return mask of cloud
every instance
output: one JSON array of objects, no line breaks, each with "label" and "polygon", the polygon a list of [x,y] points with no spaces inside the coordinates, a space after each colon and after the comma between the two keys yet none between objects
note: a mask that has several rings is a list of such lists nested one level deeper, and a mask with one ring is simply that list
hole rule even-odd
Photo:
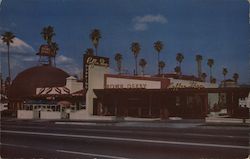
[{"label": "cloud", "polygon": [[144,31],[148,29],[148,25],[152,23],[158,23],[163,24],[167,23],[167,20],[165,16],[164,18],[164,16],[160,14],[156,15],[152,15],[148,14],[150,15],[138,16],[137,16],[132,20],[134,24],[134,30],[139,31]]},{"label": "cloud", "polygon": [[56,57],[56,63],[61,64],[66,64],[73,63],[73,59],[65,56],[64,55],[60,55]]},{"label": "cloud", "polygon": [[[36,56],[36,51],[34,50],[32,46],[31,46],[23,40],[16,37],[16,38],[13,39],[13,43],[11,43],[10,48],[10,59],[12,79],[20,72],[30,67],[36,66],[38,63],[38,58],[40,57]],[[64,55],[60,55],[56,56],[56,65],[67,72],[71,75],[80,75],[82,71],[81,67],[71,58]],[[3,40],[0,40],[1,63],[0,67],[1,71],[6,78],[7,75],[7,48],[6,44],[1,41]]]},{"label": "cloud", "polygon": [[[32,46],[31,46],[21,39],[20,39],[16,37],[16,38],[13,39],[13,43],[10,44],[10,62],[11,66],[12,78],[19,72],[24,69],[29,67],[35,64],[37,64],[38,59],[35,54],[36,53]],[[3,40],[0,40],[0,44],[1,62],[1,71],[5,77],[6,75],[7,77],[7,48],[6,44],[1,41]]]},{"label": "cloud", "polygon": [[[20,54],[24,55],[33,54],[35,55],[35,50],[28,44],[22,40],[16,37],[16,38],[13,39],[13,43],[10,44],[10,51],[12,55],[15,54],[20,55]],[[3,53],[3,52],[7,52],[7,48],[6,44],[2,42],[2,40],[0,42],[0,52]],[[1,38],[2,39],[2,35]]]},{"label": "cloud", "polygon": [[61,68],[67,72],[71,75],[76,75],[80,76],[78,75],[82,74],[82,68],[71,58],[64,55],[60,55],[56,57],[56,65]]}]

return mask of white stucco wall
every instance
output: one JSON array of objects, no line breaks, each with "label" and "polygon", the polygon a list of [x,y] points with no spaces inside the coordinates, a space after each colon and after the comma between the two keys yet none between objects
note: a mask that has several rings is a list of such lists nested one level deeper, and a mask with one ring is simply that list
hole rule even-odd
[{"label": "white stucco wall", "polygon": [[215,103],[218,104],[219,100],[219,93],[208,93],[208,106],[211,108],[213,108]]},{"label": "white stucco wall", "polygon": [[86,109],[88,113],[88,114],[93,115],[93,98],[96,98],[95,93],[94,95],[93,89],[104,89],[104,74],[108,74],[109,72],[109,71],[108,67],[106,67],[93,65],[89,67],[88,74],[89,72],[88,81],[88,90],[86,94]]},{"label": "white stucco wall", "polygon": [[82,82],[78,82],[76,78],[72,76],[71,76],[67,78],[66,82],[66,86],[70,91],[70,93],[73,93],[79,91],[83,89],[83,83]]},{"label": "white stucco wall", "polygon": [[242,98],[239,99],[239,106],[241,107],[245,107],[250,108],[250,91],[248,97]]},{"label": "white stucco wall", "polygon": [[155,81],[136,79],[130,79],[115,77],[107,77],[106,80],[106,87],[109,88],[138,88],[155,89],[160,89],[161,87],[161,81]]},{"label": "white stucco wall", "polygon": [[178,86],[178,88],[183,88],[188,87],[197,88],[201,87],[208,88],[218,88],[219,86],[220,85],[206,82],[201,82],[195,81],[185,80],[177,79],[169,78],[170,80],[170,84],[168,88],[172,88],[176,86]]},{"label": "white stucco wall", "polygon": [[20,119],[33,119],[33,111],[29,110],[17,110],[17,118]]},{"label": "white stucco wall", "polygon": [[61,113],[59,112],[53,112],[45,111],[41,111],[40,114],[40,118],[43,119],[61,119]]}]

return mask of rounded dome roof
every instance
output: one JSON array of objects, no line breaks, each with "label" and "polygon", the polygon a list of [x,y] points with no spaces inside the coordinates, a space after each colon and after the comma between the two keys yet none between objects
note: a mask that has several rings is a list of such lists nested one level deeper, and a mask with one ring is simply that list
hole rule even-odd
[{"label": "rounded dome roof", "polygon": [[52,66],[46,65],[41,65],[43,66],[38,66],[27,69],[17,75],[15,79],[13,81],[10,88],[9,93],[9,97],[12,99],[16,99],[28,97],[33,96],[36,94],[36,88],[49,87],[61,87],[66,85],[66,78],[70,75],[58,68]]}]

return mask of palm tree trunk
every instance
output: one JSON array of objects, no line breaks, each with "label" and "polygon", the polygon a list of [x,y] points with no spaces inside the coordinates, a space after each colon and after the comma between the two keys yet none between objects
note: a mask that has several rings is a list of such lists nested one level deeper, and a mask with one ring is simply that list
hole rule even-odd
[{"label": "palm tree trunk", "polygon": [[210,66],[210,84],[212,80],[212,68]]},{"label": "palm tree trunk", "polygon": [[118,71],[120,75],[121,73],[121,63],[118,63]]},{"label": "palm tree trunk", "polygon": [[158,60],[157,64],[158,68],[158,75],[160,75],[160,71],[159,62],[159,51],[158,54]]},{"label": "palm tree trunk", "polygon": [[97,46],[95,47],[96,51],[96,57],[98,55],[97,50],[98,52]]},{"label": "palm tree trunk", "polygon": [[54,66],[56,66],[55,56],[54,59]]},{"label": "palm tree trunk", "polygon": [[182,75],[181,62],[179,62],[180,71],[180,75]]},{"label": "palm tree trunk", "polygon": [[135,56],[135,75],[137,75],[137,56]]},{"label": "palm tree trunk", "polygon": [[53,65],[52,64],[51,57],[49,57],[49,66]]},{"label": "palm tree trunk", "polygon": [[11,75],[10,64],[10,60],[9,49],[9,45],[7,46],[8,48],[8,53],[7,51],[8,59],[8,75],[11,82]]}]

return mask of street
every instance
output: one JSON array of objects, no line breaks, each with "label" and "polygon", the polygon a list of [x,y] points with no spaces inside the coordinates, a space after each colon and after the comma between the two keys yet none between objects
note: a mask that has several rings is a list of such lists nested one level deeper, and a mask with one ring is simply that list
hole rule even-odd
[{"label": "street", "polygon": [[[51,121],[11,121],[1,121],[1,158],[53,158],[64,159],[73,158],[96,159],[169,159],[180,159],[185,158],[196,159],[209,159],[220,158],[243,159],[248,157],[249,153],[249,127],[231,126],[208,126],[201,124],[190,126],[185,126],[185,123],[181,124],[165,123],[149,122],[148,125],[156,125],[153,127],[142,127],[140,123],[100,123],[86,122],[81,125],[77,125],[58,123]],[[167,124],[171,126],[161,126]],[[148,123],[142,123],[145,125]]]}]

